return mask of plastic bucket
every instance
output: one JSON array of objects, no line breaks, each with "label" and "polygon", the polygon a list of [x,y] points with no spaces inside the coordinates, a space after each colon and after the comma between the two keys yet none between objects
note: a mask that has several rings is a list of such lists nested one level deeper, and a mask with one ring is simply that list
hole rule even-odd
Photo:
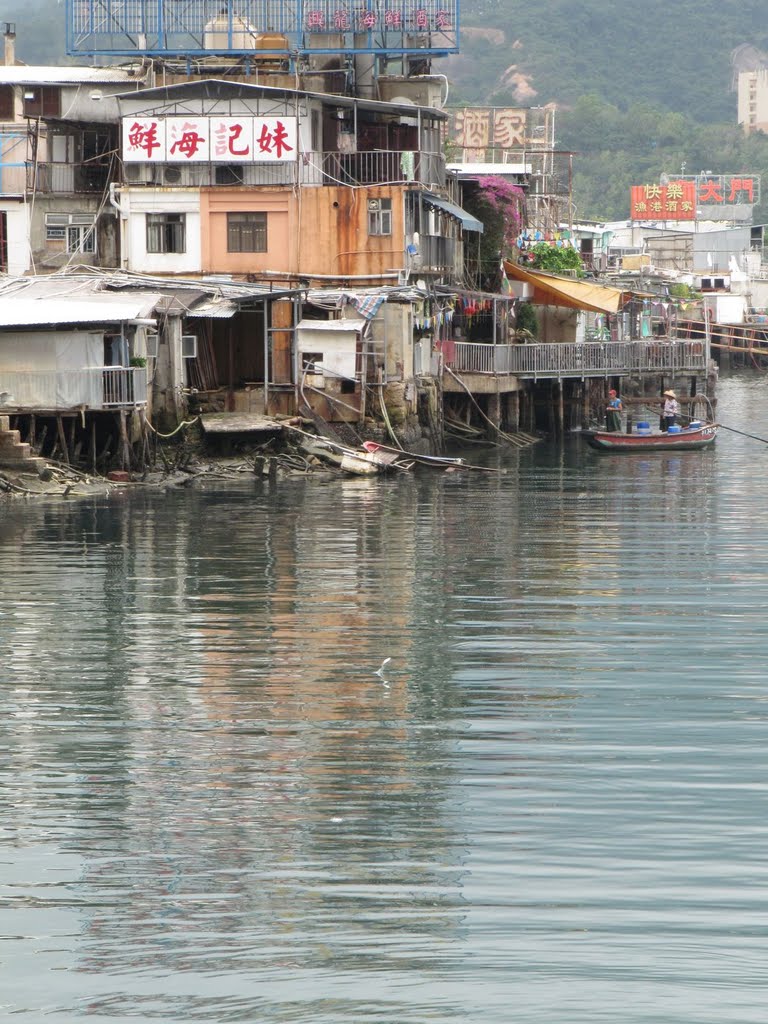
[{"label": "plastic bucket", "polygon": [[681,433],[681,428],[678,424],[673,424],[668,427],[668,433],[672,434],[673,433]]},{"label": "plastic bucket", "polygon": [[650,434],[651,430],[649,422],[642,421],[637,423],[636,430],[638,434],[645,435]]},{"label": "plastic bucket", "polygon": [[703,423],[699,420],[691,420],[688,426],[688,430],[701,430]]}]

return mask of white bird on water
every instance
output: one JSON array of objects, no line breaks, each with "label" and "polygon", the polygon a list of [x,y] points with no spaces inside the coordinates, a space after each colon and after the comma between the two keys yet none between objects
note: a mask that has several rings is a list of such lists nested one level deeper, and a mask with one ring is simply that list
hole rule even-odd
[{"label": "white bird on water", "polygon": [[389,657],[384,659],[380,667],[374,674],[382,678],[384,677],[384,673],[386,666],[393,660]]}]

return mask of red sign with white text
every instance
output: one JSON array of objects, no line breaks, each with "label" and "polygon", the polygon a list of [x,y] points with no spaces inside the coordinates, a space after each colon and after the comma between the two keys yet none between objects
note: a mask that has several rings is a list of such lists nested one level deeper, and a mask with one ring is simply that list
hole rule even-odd
[{"label": "red sign with white text", "polygon": [[693,181],[679,180],[665,184],[655,183],[631,187],[631,204],[630,219],[635,220],[694,220],[696,216],[696,187]]}]

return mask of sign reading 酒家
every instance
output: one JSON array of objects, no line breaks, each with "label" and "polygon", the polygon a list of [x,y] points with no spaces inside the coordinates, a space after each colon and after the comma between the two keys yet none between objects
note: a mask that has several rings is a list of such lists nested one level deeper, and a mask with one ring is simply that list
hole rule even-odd
[{"label": "sign reading \u9152\u5bb6", "polygon": [[466,162],[483,161],[489,158],[489,151],[498,150],[523,150],[529,142],[527,135],[527,110],[520,108],[465,107],[456,109],[452,112],[450,136],[452,144],[461,150],[462,160]]},{"label": "sign reading \u9152\u5bb6", "polygon": [[190,163],[194,162],[245,163],[257,163],[295,160],[297,152],[297,119],[293,117],[265,117],[247,116],[239,117],[193,116],[185,117],[124,117],[122,123],[122,154],[124,162]]}]

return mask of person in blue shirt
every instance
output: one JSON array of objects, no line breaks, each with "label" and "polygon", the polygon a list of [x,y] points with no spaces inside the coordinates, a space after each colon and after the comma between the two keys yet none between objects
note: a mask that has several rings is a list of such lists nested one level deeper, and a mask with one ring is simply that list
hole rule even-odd
[{"label": "person in blue shirt", "polygon": [[622,428],[621,425],[621,414],[623,407],[621,400],[618,396],[616,390],[612,389],[609,392],[608,403],[606,409],[606,430],[613,432],[620,432]]}]

